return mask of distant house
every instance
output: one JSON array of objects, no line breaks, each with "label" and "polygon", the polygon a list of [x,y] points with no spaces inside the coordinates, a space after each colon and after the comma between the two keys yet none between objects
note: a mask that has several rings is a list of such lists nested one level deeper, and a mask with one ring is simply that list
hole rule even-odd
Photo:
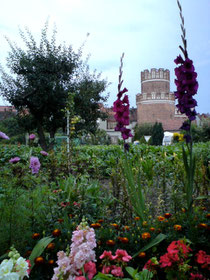
[{"label": "distant house", "polygon": [[4,106],[0,105],[0,121],[3,120],[4,120],[17,114],[17,110],[13,107],[15,106]]}]

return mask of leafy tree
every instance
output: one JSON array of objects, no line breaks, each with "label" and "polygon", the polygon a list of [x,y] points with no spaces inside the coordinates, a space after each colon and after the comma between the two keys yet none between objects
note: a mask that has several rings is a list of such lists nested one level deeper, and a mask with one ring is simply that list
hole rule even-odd
[{"label": "leafy tree", "polygon": [[[71,46],[59,45],[56,44],[56,31],[54,28],[52,36],[49,40],[47,34],[48,28],[48,22],[42,30],[39,46],[31,33],[27,28],[24,32],[20,30],[20,35],[26,46],[26,50],[21,49],[14,43],[7,39],[10,47],[10,51],[7,58],[7,65],[10,70],[12,75],[8,75],[1,67],[1,72],[0,93],[21,113],[29,113],[32,118],[31,122],[36,127],[39,138],[40,144],[44,150],[51,148],[47,144],[44,132],[48,131],[52,140],[58,128],[65,126],[65,114],[64,110],[69,92],[77,92],[77,97],[76,101],[78,105],[77,99],[83,99],[79,95],[85,96],[86,85],[86,81],[82,72],[84,65],[81,59],[82,51],[81,47],[76,54],[73,50]],[[98,108],[95,102],[97,93],[101,93],[100,90],[105,90],[105,84],[96,91],[99,81],[91,79],[92,90],[94,87],[94,96],[89,97],[90,102],[83,102],[86,106],[91,105],[90,113],[92,113],[93,118]],[[86,95],[91,96],[92,93],[90,89]],[[98,101],[102,100],[97,95]],[[88,115],[87,117],[91,119],[91,115]],[[79,111],[84,112],[84,108]],[[80,77],[80,71],[82,74]]]},{"label": "leafy tree", "polygon": [[76,124],[76,131],[83,131],[87,134],[89,132],[95,134],[97,127],[97,121],[99,118],[103,120],[108,116],[100,110],[100,103],[107,101],[107,96],[103,96],[102,94],[105,90],[108,84],[106,80],[100,80],[100,74],[95,74],[97,73],[90,74],[87,69],[77,87],[76,93],[74,97],[75,109],[75,114],[81,117],[82,121]]},{"label": "leafy tree", "polygon": [[148,123],[143,123],[145,124],[136,125],[134,129],[134,139],[132,140],[140,140],[142,136],[152,135],[153,125],[154,124]]},{"label": "leafy tree", "polygon": [[162,143],[164,135],[164,131],[162,125],[162,123],[158,123],[156,122],[153,127],[152,134],[151,139],[152,137],[152,145],[162,145]]}]

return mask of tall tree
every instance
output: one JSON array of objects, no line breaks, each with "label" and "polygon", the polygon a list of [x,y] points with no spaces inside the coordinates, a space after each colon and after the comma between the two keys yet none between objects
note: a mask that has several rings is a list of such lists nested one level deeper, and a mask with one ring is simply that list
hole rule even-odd
[{"label": "tall tree", "polygon": [[153,127],[152,134],[151,139],[152,137],[152,145],[162,145],[162,143],[164,135],[164,131],[162,125],[162,123],[158,123],[156,122]]},{"label": "tall tree", "polygon": [[35,124],[41,145],[43,149],[49,149],[45,136],[45,130],[50,133],[50,137],[53,139],[57,129],[63,126],[65,116],[64,111],[69,92],[80,92],[78,80],[82,83],[82,77],[78,78],[84,64],[81,59],[82,51],[81,47],[78,52],[74,52],[71,46],[59,45],[56,44],[56,30],[54,29],[50,40],[47,35],[48,29],[48,22],[47,22],[42,30],[40,43],[37,44],[32,34],[27,28],[24,32],[20,29],[20,35],[26,46],[26,49],[21,49],[14,43],[7,39],[10,47],[10,51],[7,58],[7,66],[11,72],[9,76],[1,67],[0,94],[13,105],[20,112],[28,112],[32,117]]}]

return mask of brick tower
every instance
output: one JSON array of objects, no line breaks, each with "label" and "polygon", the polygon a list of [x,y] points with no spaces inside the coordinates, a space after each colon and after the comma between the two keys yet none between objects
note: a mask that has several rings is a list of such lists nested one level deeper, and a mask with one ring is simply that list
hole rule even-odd
[{"label": "brick tower", "polygon": [[141,71],[141,93],[136,95],[137,113],[137,124],[150,123],[161,122],[163,126],[164,130],[173,131],[178,131],[181,126],[183,122],[186,118],[176,111],[174,92],[170,92],[170,72],[168,69],[164,70],[163,68],[158,69],[152,68],[151,71],[147,70]]}]

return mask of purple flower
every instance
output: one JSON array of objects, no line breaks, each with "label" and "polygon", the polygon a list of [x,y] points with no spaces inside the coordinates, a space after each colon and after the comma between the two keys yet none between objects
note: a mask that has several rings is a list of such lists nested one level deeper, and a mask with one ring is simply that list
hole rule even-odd
[{"label": "purple flower", "polygon": [[190,125],[188,121],[184,121],[186,122],[183,122],[182,126],[180,128],[181,130],[190,131]]},{"label": "purple flower", "polygon": [[40,153],[44,156],[48,156],[49,154],[45,151],[40,151]]},{"label": "purple flower", "polygon": [[14,164],[18,162],[19,160],[20,162],[20,158],[18,157],[13,157],[15,158],[11,158],[9,161],[9,162]]},{"label": "purple flower", "polygon": [[10,138],[4,133],[0,131],[0,138],[9,140]]},{"label": "purple flower", "polygon": [[30,166],[29,166],[32,170],[32,174],[37,174],[39,171],[41,165],[39,161],[38,157],[33,157],[33,155],[30,159]]},{"label": "purple flower", "polygon": [[[176,106],[181,113],[186,115],[188,117],[188,121],[185,121],[181,127],[179,128],[186,131],[190,131],[191,121],[195,120],[196,118],[197,113],[195,109],[196,105],[197,107],[197,102],[193,97],[197,92],[198,88],[197,75],[194,68],[193,61],[188,58],[186,54],[185,57],[185,61],[180,55],[174,60],[176,64],[180,64],[180,66],[176,67],[175,70],[175,74],[177,78],[176,80],[175,78],[175,83],[177,87],[177,91],[173,94],[175,94],[175,98],[178,100],[178,104]],[[185,138],[187,144],[188,143],[192,141],[191,136],[187,133],[184,138]]]},{"label": "purple flower", "polygon": [[34,140],[36,138],[35,134],[30,134],[29,137],[30,140]]}]

